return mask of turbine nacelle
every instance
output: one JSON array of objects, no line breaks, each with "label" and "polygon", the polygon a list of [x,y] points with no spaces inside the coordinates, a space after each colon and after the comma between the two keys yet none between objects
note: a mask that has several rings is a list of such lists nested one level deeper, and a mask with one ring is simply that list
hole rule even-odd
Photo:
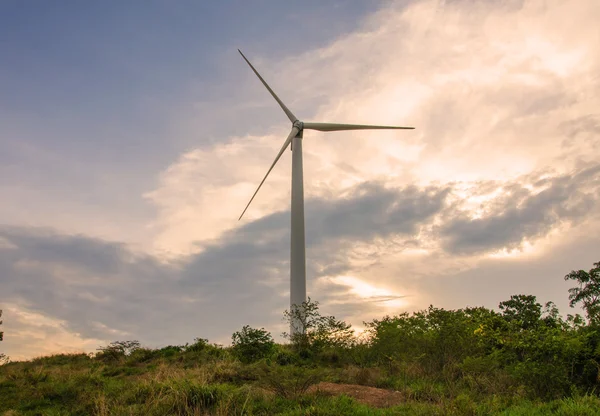
[{"label": "turbine nacelle", "polygon": [[299,120],[295,120],[292,125],[297,128],[298,128],[299,131],[302,132],[304,128],[304,124],[303,122]]},{"label": "turbine nacelle", "polygon": [[[302,121],[297,120],[293,122],[292,128],[294,129],[298,129],[298,131],[295,137],[299,138],[303,138],[304,124]],[[293,150],[293,139],[290,143],[290,150]]]}]

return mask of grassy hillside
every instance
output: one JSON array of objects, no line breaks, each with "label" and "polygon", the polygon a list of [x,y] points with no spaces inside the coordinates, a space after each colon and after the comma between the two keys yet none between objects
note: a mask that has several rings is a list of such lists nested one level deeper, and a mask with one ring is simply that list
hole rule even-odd
[{"label": "grassy hillside", "polygon": [[[154,350],[141,347],[137,341],[115,342],[100,349],[97,354],[58,355],[0,365],[0,415],[352,415],[600,415],[600,325],[599,321],[600,263],[588,275],[579,274],[580,285],[571,291],[571,299],[577,303],[585,294],[587,321],[577,315],[563,318],[552,302],[541,305],[532,295],[516,295],[499,304],[499,312],[481,307],[449,310],[432,307],[412,314],[404,313],[367,322],[368,334],[357,339],[348,324],[331,316],[321,316],[317,302],[303,304],[305,334],[293,337],[287,345],[275,344],[269,331],[246,326],[232,336],[232,346],[225,348],[198,338],[191,345],[166,347]],[[289,321],[297,318],[286,312]]]},{"label": "grassy hillside", "polygon": [[[264,360],[246,365],[232,356],[231,352],[208,344],[201,348],[196,344],[183,351],[170,347],[159,350],[140,349],[119,359],[91,358],[86,354],[50,356],[27,362],[11,363],[0,367],[0,415],[202,415],[269,415],[274,414],[297,415],[393,415],[397,414],[424,415],[465,415],[488,414],[525,415],[600,415],[600,399],[590,394],[545,401],[526,396],[527,387],[504,380],[478,378],[465,374],[451,380],[442,375],[438,377],[425,375],[419,366],[409,365],[360,367],[352,364],[298,363],[282,365],[273,360]],[[364,390],[351,385],[375,386],[379,389]],[[291,353],[286,347],[278,346],[279,353]],[[336,384],[337,390],[323,380]]]}]

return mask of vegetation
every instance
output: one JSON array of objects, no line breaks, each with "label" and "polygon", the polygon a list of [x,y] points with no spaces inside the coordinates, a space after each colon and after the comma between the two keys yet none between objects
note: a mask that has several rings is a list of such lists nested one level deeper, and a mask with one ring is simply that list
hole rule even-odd
[{"label": "vegetation", "polygon": [[232,353],[244,363],[251,363],[270,356],[274,350],[275,344],[271,334],[263,328],[259,329],[254,329],[247,325],[242,328],[242,331],[235,332],[232,336]]},{"label": "vegetation", "polygon": [[[0,365],[1,365],[9,361],[9,357],[7,357],[4,353],[0,352]],[[1,330],[0,332],[0,341],[3,341],[3,336],[4,334]],[[0,311],[0,319],[2,316],[3,311],[1,309]],[[0,325],[2,325],[2,320],[0,320]]]},{"label": "vegetation", "polygon": [[596,324],[600,323],[600,262],[597,262],[588,273],[583,270],[573,271],[565,276],[565,280],[573,280],[577,282],[578,286],[569,290],[569,298],[571,307],[578,303],[581,303],[588,316],[588,320]]},{"label": "vegetation", "polygon": [[360,337],[354,335],[350,325],[331,316],[322,316],[317,302],[306,301],[301,318],[285,311],[285,319],[304,319],[306,333],[291,338],[289,344],[277,345],[268,331],[245,326],[232,335],[232,347],[221,347],[199,337],[191,344],[153,349],[143,348],[138,341],[118,341],[101,348],[97,354],[62,354],[21,362],[10,362],[0,366],[0,415],[273,415],[549,415],[600,415],[600,319],[598,274],[600,262],[590,272],[574,271],[565,277],[578,285],[570,291],[571,306],[581,302],[588,318],[570,314],[564,319],[551,301],[542,305],[533,295],[515,295],[500,303],[497,311],[481,307],[447,310],[431,306],[425,310],[388,316],[365,323],[368,332]]}]

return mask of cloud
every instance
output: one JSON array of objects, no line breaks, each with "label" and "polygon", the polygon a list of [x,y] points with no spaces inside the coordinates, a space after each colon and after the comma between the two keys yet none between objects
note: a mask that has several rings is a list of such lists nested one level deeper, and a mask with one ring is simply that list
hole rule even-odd
[{"label": "cloud", "polygon": [[[151,255],[133,251],[123,244],[77,235],[64,235],[48,229],[6,227],[0,228],[0,268],[3,297],[20,313],[38,314],[51,320],[66,338],[68,333],[82,348],[89,347],[92,341],[135,338],[152,345],[189,341],[198,335],[225,343],[234,330],[247,323],[275,328],[282,327],[280,313],[288,305],[289,211],[279,211],[255,220],[203,244],[201,251],[166,263]],[[415,267],[427,276],[443,278],[448,256],[464,255],[467,262],[472,261],[473,252],[515,248],[525,239],[534,242],[548,234],[556,222],[587,220],[598,205],[600,165],[593,165],[568,175],[545,176],[531,175],[513,183],[472,185],[469,196],[496,195],[486,201],[481,218],[469,219],[461,209],[470,199],[459,200],[456,194],[464,191],[458,185],[388,188],[381,183],[364,183],[351,188],[340,198],[308,198],[306,202],[309,293],[337,314],[356,323],[383,312],[408,306],[419,307],[425,298],[414,278],[405,274]],[[398,267],[404,268],[400,281],[392,279],[390,272]],[[16,337],[25,337],[27,332],[17,332]],[[423,262],[434,266],[429,272]],[[400,262],[391,266],[390,259]]]},{"label": "cloud", "polygon": [[6,335],[3,342],[3,352],[7,353],[11,360],[22,360],[40,356],[61,353],[76,353],[94,351],[104,340],[89,338],[82,338],[79,334],[69,331],[66,327],[66,322],[50,318],[48,316],[30,311],[23,307],[12,304],[3,304],[3,315],[9,319],[4,319],[3,328]]},{"label": "cloud", "polygon": [[440,236],[444,241],[444,248],[452,254],[468,253],[473,254],[504,249],[508,251],[521,248],[524,242],[533,242],[537,239],[546,235],[553,229],[567,223],[577,223],[593,212],[597,212],[600,205],[600,165],[594,165],[569,174],[541,178],[536,175],[529,175],[511,183],[500,184],[493,192],[499,192],[500,195],[481,204],[479,208],[483,213],[479,218],[473,218],[470,211],[457,211],[454,217],[447,219],[440,227]]},{"label": "cloud", "polygon": [[[391,2],[363,22],[357,30],[318,48],[287,55],[248,56],[290,108],[304,120],[416,125],[417,130],[406,132],[305,133],[304,146],[308,275],[310,296],[323,302],[324,311],[357,322],[401,309],[435,305],[461,307],[465,301],[495,306],[498,297],[524,290],[556,295],[563,283],[552,283],[544,262],[551,258],[553,270],[586,267],[597,244],[591,236],[600,230],[598,217],[600,136],[598,109],[600,105],[600,40],[595,26],[600,17],[595,1],[431,1]],[[39,314],[53,322],[39,330],[50,334],[52,325],[78,344],[134,337],[152,345],[190,341],[197,336],[227,343],[230,334],[245,324],[285,330],[279,314],[288,304],[290,156],[286,152],[241,222],[236,220],[278,150],[290,127],[268,94],[251,99],[245,81],[257,83],[250,72],[246,79],[224,79],[227,85],[241,84],[233,106],[214,104],[210,110],[198,95],[198,113],[173,116],[172,124],[182,126],[181,137],[198,137],[201,145],[183,152],[156,176],[156,187],[142,195],[147,204],[140,219],[135,220],[139,207],[114,221],[97,212],[98,222],[80,214],[69,223],[68,198],[58,204],[56,231],[29,227],[42,224],[17,215],[21,205],[49,209],[38,197],[18,199],[5,217],[18,219],[0,230],[0,275],[3,297],[17,313]],[[5,344],[14,350],[27,339],[24,332]],[[143,241],[144,252],[138,252],[130,243]],[[530,265],[543,277],[531,277]],[[215,128],[229,119],[232,125]],[[359,296],[368,287],[369,296]]]},{"label": "cloud", "polygon": [[442,276],[431,275],[412,282],[411,291],[426,294],[428,303],[443,305],[448,308],[458,308],[483,305],[495,309],[499,303],[515,294],[532,294],[537,296],[540,302],[554,301],[563,315],[577,313],[584,314],[579,306],[573,309],[569,307],[568,290],[573,285],[562,278],[572,270],[589,269],[598,259],[598,249],[600,242],[597,233],[589,231],[599,226],[597,221],[570,228],[565,232],[561,233],[559,237],[537,243],[544,249],[525,256],[479,258],[477,262],[465,268],[446,273]]},{"label": "cloud", "polygon": [[[580,162],[592,162],[599,155],[600,139],[597,130],[600,83],[595,75],[600,69],[600,40],[593,28],[599,12],[592,0],[570,3],[555,1],[528,0],[507,2],[465,1],[441,1],[391,2],[364,20],[356,31],[336,38],[322,47],[291,55],[257,56],[248,55],[263,76],[297,115],[304,120],[414,125],[418,129],[408,132],[353,132],[329,133],[307,132],[304,139],[305,165],[305,191],[308,196],[340,198],[349,188],[364,182],[383,182],[388,187],[482,181],[512,180],[549,167],[564,174],[577,168]],[[157,245],[174,253],[189,253],[195,242],[210,239],[237,226],[234,220],[253,192],[287,134],[285,116],[240,59],[239,66],[248,72],[240,87],[254,84],[256,96],[239,97],[242,103],[260,99],[273,122],[261,132],[250,122],[251,137],[230,136],[189,152],[162,173],[160,186],[150,194],[150,200],[161,208],[157,221]],[[286,152],[247,213],[250,220],[287,208],[289,202],[290,160]],[[236,120],[245,120],[255,113],[236,108]],[[566,14],[581,22],[575,27],[564,23]]]},{"label": "cloud", "polygon": [[[78,235],[65,235],[46,229],[3,227],[0,232],[4,244],[0,250],[0,268],[4,299],[30,311],[60,322],[59,326],[85,339],[109,340],[117,336],[141,339],[152,344],[189,340],[196,335],[224,341],[238,327],[248,322],[262,325],[279,321],[276,317],[288,304],[289,211],[271,214],[230,232],[205,245],[201,252],[167,263],[147,254],[133,252],[124,245]],[[313,224],[308,229],[311,278],[320,278],[319,265],[337,264],[337,271],[348,269],[348,260],[337,251],[355,241],[367,241],[377,236],[399,233],[411,235],[417,232],[419,225],[442,208],[446,190],[416,189],[385,190],[378,184],[360,186],[352,190],[344,200],[336,201],[309,199],[306,207]],[[356,227],[358,213],[349,215],[356,208],[363,212],[362,227]],[[387,193],[387,198],[374,198],[382,192]],[[336,284],[324,285],[329,289]]]},{"label": "cloud", "polygon": [[[244,318],[259,321],[271,315],[272,310],[282,310],[287,303],[287,275],[289,244],[289,212],[279,212],[248,224],[205,247],[202,252],[173,263],[165,264],[148,255],[130,252],[124,245],[81,236],[62,235],[46,230],[4,227],[1,234],[5,244],[2,251],[3,291],[7,299],[18,302],[29,309],[66,322],[65,327],[88,338],[105,339],[118,331],[121,335],[147,333],[149,340],[158,341],[158,328],[166,328],[165,322],[180,317],[181,321],[177,327],[182,328],[191,321],[210,327],[212,317],[219,313],[219,326],[234,328],[234,323],[241,323],[239,316],[240,307],[247,309]],[[382,187],[362,185],[342,201],[307,200],[307,208],[314,211],[314,225],[309,230],[309,255],[313,264],[330,264],[338,253],[334,250],[346,241],[367,240],[381,234],[415,232],[419,223],[441,208],[445,191],[418,190],[413,188],[387,192],[388,198],[373,200]],[[364,229],[349,227],[359,218],[347,215],[349,207],[362,207]],[[221,337],[223,332],[212,327],[205,336]],[[342,256],[337,258],[340,271],[346,266]],[[275,305],[264,302],[265,298],[278,299]],[[202,310],[203,319],[196,316],[197,310]],[[410,201],[409,210],[401,207]],[[169,316],[160,316],[166,310],[170,311]],[[340,211],[343,215],[332,221]]]}]

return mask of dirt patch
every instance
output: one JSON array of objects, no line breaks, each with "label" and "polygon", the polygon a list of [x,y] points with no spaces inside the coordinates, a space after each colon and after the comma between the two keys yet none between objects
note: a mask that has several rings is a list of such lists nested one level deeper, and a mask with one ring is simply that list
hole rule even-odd
[{"label": "dirt patch", "polygon": [[384,389],[366,386],[347,384],[338,384],[326,382],[322,382],[313,386],[308,390],[311,392],[319,392],[335,396],[344,394],[355,399],[364,404],[375,407],[389,407],[403,403],[405,400],[401,392]]}]

